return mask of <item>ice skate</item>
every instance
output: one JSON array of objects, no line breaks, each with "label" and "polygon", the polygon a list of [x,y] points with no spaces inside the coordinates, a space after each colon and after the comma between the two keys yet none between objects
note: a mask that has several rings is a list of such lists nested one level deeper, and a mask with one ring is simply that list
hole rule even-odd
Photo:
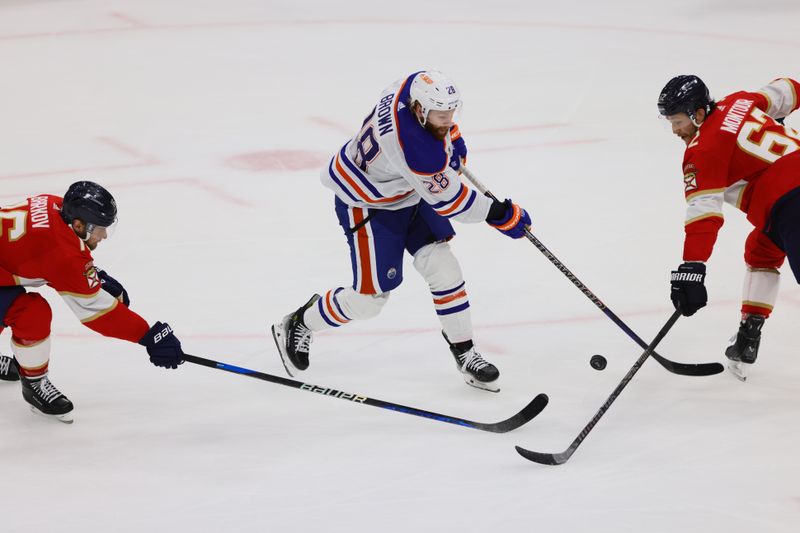
[{"label": "ice skate", "polygon": [[285,316],[281,322],[273,325],[271,330],[283,364],[288,374],[293,377],[298,373],[307,369],[309,365],[309,355],[310,345],[313,339],[312,331],[303,323],[303,316],[306,310],[314,304],[321,296],[315,293],[307,303],[293,313]]},{"label": "ice skate", "polygon": [[466,383],[474,387],[492,392],[499,392],[499,371],[495,366],[484,359],[474,348],[472,341],[468,341],[461,343],[451,343],[444,332],[442,332],[443,336],[447,340],[457,365]]},{"label": "ice skate", "polygon": [[19,374],[16,366],[12,357],[5,356],[0,354],[0,380],[7,381],[19,381]]},{"label": "ice skate", "polygon": [[32,411],[46,416],[55,418],[62,422],[69,424],[73,422],[72,412],[73,408],[72,402],[53,385],[46,375],[37,379],[29,379],[21,377],[23,398],[30,404]]},{"label": "ice skate", "polygon": [[728,368],[735,377],[741,381],[746,381],[747,377],[747,368],[755,362],[757,357],[760,344],[761,330],[765,321],[765,317],[760,315],[749,315],[740,324],[739,331],[731,339],[731,345],[726,350],[725,354],[729,361]]}]

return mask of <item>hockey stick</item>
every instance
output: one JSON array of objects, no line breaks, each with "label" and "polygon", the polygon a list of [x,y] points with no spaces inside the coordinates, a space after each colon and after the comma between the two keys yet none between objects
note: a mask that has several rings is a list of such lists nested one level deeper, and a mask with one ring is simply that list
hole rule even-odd
[{"label": "hockey stick", "polygon": [[[590,290],[527,229],[524,236],[541,252],[586,296],[609,318],[642,348],[646,348],[647,344],[616,315]],[[665,358],[653,351],[652,356],[659,364],[672,373],[689,376],[706,376],[718,374],[724,371],[724,367],[719,363],[700,363],[696,364],[676,362]],[[482,193],[497,201],[497,199],[471,171],[462,165],[460,169],[474,186]]]},{"label": "hockey stick", "polygon": [[497,433],[504,433],[514,430],[528,422],[538,415],[546,406],[549,400],[547,394],[539,394],[527,405],[515,415],[505,420],[494,423],[482,423],[441,414],[416,408],[329,388],[319,386],[252,370],[184,353],[184,360],[195,364],[217,369],[323,395],[399,412],[479,430]]},{"label": "hockey stick", "polygon": [[553,454],[536,452],[515,446],[516,451],[525,458],[534,462],[547,465],[559,465],[565,463],[573,454],[596,424],[638,371],[649,356],[653,354],[654,349],[675,323],[681,315],[680,311],[675,311],[652,342],[634,364],[595,415],[565,451]]}]

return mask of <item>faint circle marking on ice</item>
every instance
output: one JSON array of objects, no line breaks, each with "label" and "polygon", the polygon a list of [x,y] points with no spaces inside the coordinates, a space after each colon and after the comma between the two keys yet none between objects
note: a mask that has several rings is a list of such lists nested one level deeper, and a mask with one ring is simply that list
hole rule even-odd
[{"label": "faint circle marking on ice", "polygon": [[327,154],[321,152],[304,150],[264,150],[239,154],[229,157],[226,161],[227,165],[236,169],[254,172],[273,171],[295,171],[321,168],[326,163],[328,158]]}]

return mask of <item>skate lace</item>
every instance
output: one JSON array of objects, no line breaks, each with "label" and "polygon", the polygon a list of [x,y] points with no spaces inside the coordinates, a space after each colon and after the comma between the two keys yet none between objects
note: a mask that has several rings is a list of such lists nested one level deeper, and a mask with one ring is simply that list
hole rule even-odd
[{"label": "skate lace", "polygon": [[12,360],[10,357],[2,356],[0,356],[0,374],[8,374],[10,369],[10,365]]},{"label": "skate lace", "polygon": [[33,386],[37,391],[39,395],[43,400],[44,402],[49,403],[53,400],[57,399],[62,395],[58,389],[45,377],[41,379],[38,383],[34,383]]},{"label": "skate lace", "polygon": [[302,323],[298,323],[295,338],[295,344],[294,348],[296,352],[303,352],[308,353],[310,350],[310,345],[312,341],[312,334],[311,330],[305,327]]},{"label": "skate lace", "polygon": [[483,359],[481,355],[475,350],[471,350],[465,355],[465,359],[464,365],[467,369],[471,370],[478,371],[490,365],[487,361]]}]

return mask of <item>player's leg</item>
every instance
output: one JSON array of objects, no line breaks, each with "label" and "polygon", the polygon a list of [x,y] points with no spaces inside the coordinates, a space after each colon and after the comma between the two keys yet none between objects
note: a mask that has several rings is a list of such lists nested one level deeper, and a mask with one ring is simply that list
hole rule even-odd
[{"label": "player's leg", "polygon": [[73,406],[69,399],[54,387],[47,376],[50,356],[50,328],[52,313],[49,304],[39,293],[24,293],[15,298],[5,314],[4,323],[10,327],[12,332],[11,344],[21,380],[23,397],[35,410],[47,415],[52,415],[65,422],[71,423]]},{"label": "player's leg", "polygon": [[426,204],[421,203],[408,235],[407,248],[414,258],[414,266],[428,283],[436,313],[442,326],[443,334],[449,345],[458,367],[467,383],[476,387],[495,392],[499,391],[499,371],[495,366],[484,359],[474,346],[469,300],[463,275],[458,261],[447,242],[455,233],[448,220],[439,216]]},{"label": "player's leg", "polygon": [[731,344],[726,350],[725,354],[734,363],[730,369],[741,379],[746,379],[743,364],[753,364],[757,359],[761,336],[761,331],[776,302],[781,274],[778,269],[785,259],[785,253],[759,228],[755,228],[747,238],[744,257],[747,268],[744,279],[742,297],[741,318],[738,331],[731,339]]},{"label": "player's leg", "polygon": [[[25,293],[25,289],[19,286],[2,286],[0,289],[0,334],[6,326],[4,322],[4,318],[8,309],[17,297]],[[0,380],[5,381],[19,381],[19,373],[12,357],[6,355],[0,354]]]},{"label": "player's leg", "polygon": [[364,320],[377,316],[388,299],[390,291],[402,282],[402,266],[404,237],[412,212],[411,208],[394,211],[353,208],[336,199],[336,212],[348,242],[354,282],[351,287],[334,287],[320,295],[314,294],[306,304],[293,313],[285,317],[281,323],[273,326],[272,331],[287,372],[291,375],[308,368],[310,347],[313,337],[313,332],[342,326],[354,320]]}]

